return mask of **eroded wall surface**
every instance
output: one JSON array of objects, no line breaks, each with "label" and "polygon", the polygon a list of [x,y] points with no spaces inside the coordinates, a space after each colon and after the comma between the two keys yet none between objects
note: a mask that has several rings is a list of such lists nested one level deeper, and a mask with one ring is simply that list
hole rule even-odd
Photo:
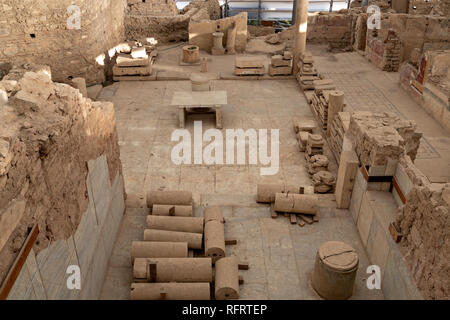
[{"label": "eroded wall surface", "polygon": [[[75,1],[67,0],[36,0],[32,1],[20,0],[3,0],[0,9],[0,62],[9,62],[16,64],[35,63],[49,65],[52,70],[53,81],[67,82],[68,77],[84,77],[88,84],[99,83],[105,81],[104,67],[96,62],[96,57],[106,52],[124,40],[124,28],[123,24],[126,0],[79,0]],[[81,29],[69,29],[67,22],[74,23],[76,11],[67,12],[70,5],[79,6]]]},{"label": "eroded wall surface", "polygon": [[[78,90],[65,84],[52,82],[50,70],[47,66],[31,65],[26,68],[14,68],[0,82],[9,97],[7,103],[0,107],[0,197],[0,283],[4,280],[32,227],[37,224],[40,232],[26,263],[10,294],[10,298],[67,299],[76,297],[97,298],[114,240],[124,209],[124,189],[113,103],[105,102],[94,102],[83,97]],[[66,268],[70,265],[77,265],[81,267],[82,290],[68,290],[66,284]]]}]

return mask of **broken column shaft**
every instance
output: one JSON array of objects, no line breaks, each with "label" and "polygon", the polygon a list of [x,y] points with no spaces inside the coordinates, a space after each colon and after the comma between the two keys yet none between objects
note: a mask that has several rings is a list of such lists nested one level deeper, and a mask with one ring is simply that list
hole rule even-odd
[{"label": "broken column shaft", "polygon": [[308,0],[296,0],[296,22],[294,30],[294,59],[293,64],[294,70],[294,74],[298,73],[299,70],[298,63],[303,53],[305,52],[306,42],[307,23],[308,17]]}]

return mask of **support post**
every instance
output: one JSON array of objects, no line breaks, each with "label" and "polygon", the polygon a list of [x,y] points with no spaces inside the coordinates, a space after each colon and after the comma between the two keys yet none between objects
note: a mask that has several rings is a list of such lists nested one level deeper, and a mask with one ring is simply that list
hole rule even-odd
[{"label": "support post", "polygon": [[306,43],[307,23],[308,17],[308,0],[296,0],[296,19],[294,38],[294,60],[293,62],[294,74],[298,73],[299,70],[298,63],[302,55],[305,51]]}]

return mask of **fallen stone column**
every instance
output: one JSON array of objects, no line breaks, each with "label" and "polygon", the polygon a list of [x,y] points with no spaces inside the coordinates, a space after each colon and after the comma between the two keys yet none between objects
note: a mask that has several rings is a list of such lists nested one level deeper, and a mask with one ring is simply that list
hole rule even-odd
[{"label": "fallen stone column", "polygon": [[225,221],[223,217],[222,211],[220,207],[207,207],[206,209],[205,207],[204,214],[203,212],[205,224],[210,221],[218,221],[222,223],[226,222]]},{"label": "fallen stone column", "polygon": [[144,241],[169,242],[186,242],[189,249],[201,249],[202,245],[203,235],[200,233],[196,233],[182,232],[161,230],[149,229],[144,229]]},{"label": "fallen stone column", "polygon": [[176,205],[164,205],[155,204],[152,208],[152,215],[169,216],[179,216],[188,217],[193,216],[193,211],[192,206],[186,205],[188,206]]},{"label": "fallen stone column", "polygon": [[212,282],[212,262],[210,258],[138,258],[134,260],[133,273],[134,281],[157,282]]},{"label": "fallen stone column", "polygon": [[130,296],[131,300],[210,300],[210,283],[133,283],[131,286],[131,291]]},{"label": "fallen stone column", "polygon": [[203,217],[180,217],[162,216],[158,216],[148,215],[147,218],[147,228],[152,229],[172,231],[188,232],[193,233],[203,233]]},{"label": "fallen stone column", "polygon": [[149,191],[146,198],[147,200],[147,204],[148,208],[153,208],[151,207],[155,204],[180,205],[192,205],[192,192],[188,191]]},{"label": "fallen stone column", "polygon": [[224,224],[214,220],[212,221],[208,221],[205,225],[205,256],[211,257],[213,263],[214,263],[225,256],[225,245],[224,228]]},{"label": "fallen stone column", "polygon": [[188,256],[188,246],[186,242],[160,242],[138,241],[133,241],[131,247],[131,262],[134,263],[135,258],[183,258]]},{"label": "fallen stone column", "polygon": [[318,198],[316,195],[302,194],[296,194],[278,193],[275,195],[274,210],[280,212],[299,213],[315,215],[318,209]]},{"label": "fallen stone column", "polygon": [[229,257],[225,257],[216,262],[215,269],[215,300],[239,299],[239,285],[238,262],[236,256],[231,256]]},{"label": "fallen stone column", "polygon": [[257,202],[266,203],[270,203],[275,201],[275,193],[283,193],[302,194],[305,187],[303,186],[286,185],[282,183],[277,184],[257,184]]}]

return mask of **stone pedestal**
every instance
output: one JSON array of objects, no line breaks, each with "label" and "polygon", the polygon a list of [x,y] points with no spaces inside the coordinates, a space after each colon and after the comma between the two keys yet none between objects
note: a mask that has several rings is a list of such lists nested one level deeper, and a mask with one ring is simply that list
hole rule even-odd
[{"label": "stone pedestal", "polygon": [[353,289],[359,262],[358,254],[352,247],[345,243],[337,241],[330,241],[325,243],[320,247],[316,256],[316,260],[311,283],[315,291],[324,299],[330,299],[341,300],[350,298],[353,293]]},{"label": "stone pedestal", "polygon": [[223,39],[224,33],[222,32],[214,32],[213,34],[212,32],[213,38],[213,46],[211,50],[212,55],[221,55],[225,54],[225,50],[223,46]]}]

